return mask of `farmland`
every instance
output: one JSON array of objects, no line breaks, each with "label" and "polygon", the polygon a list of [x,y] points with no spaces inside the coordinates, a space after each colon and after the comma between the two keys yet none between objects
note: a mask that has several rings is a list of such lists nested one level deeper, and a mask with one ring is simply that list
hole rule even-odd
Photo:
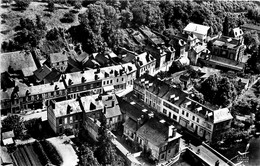
[{"label": "farmland", "polygon": [[[62,160],[59,154],[55,151],[54,146],[48,141],[44,140],[42,141],[36,141],[33,143],[22,145],[18,145],[17,148],[15,152],[11,154],[11,157],[14,163],[14,165],[19,166],[42,166],[47,164],[50,163],[57,165],[61,165],[62,164]],[[51,148],[52,150],[53,148],[52,153],[49,153]],[[53,157],[54,154],[56,158]],[[48,146],[45,145],[47,144]],[[43,147],[42,145],[43,143]]]}]

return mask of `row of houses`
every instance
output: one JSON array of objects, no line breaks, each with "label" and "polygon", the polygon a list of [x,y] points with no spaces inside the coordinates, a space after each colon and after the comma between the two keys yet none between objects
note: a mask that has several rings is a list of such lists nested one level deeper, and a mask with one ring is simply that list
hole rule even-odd
[{"label": "row of houses", "polygon": [[203,104],[198,102],[194,100],[194,94],[188,94],[180,89],[181,88],[176,85],[171,86],[163,82],[152,76],[146,74],[141,77],[135,80],[134,87],[134,96],[138,99],[143,101],[147,105],[153,108],[158,112],[173,120],[202,138],[207,141],[211,142],[214,137],[215,136],[227,130],[230,126],[233,118],[228,108],[217,108],[210,106],[205,103]]},{"label": "row of houses", "polygon": [[91,118],[97,120],[99,120],[102,115],[104,115],[106,119],[108,124],[113,131],[118,125],[118,123],[122,121],[122,116],[116,96],[114,94],[106,95],[101,95],[97,94],[95,95],[80,97],[76,98],[78,99],[73,99],[65,100],[57,102],[54,100],[49,100],[47,103],[47,118],[50,125],[54,132],[59,135],[64,133],[65,129],[77,130],[86,122],[86,118]]},{"label": "row of houses", "polygon": [[85,71],[63,74],[60,77],[57,82],[53,82],[45,84],[41,84],[33,86],[27,85],[18,81],[15,81],[15,87],[6,89],[1,91],[1,112],[7,112],[18,113],[21,111],[29,109],[42,109],[45,104],[45,102],[51,99],[55,99],[57,101],[65,100],[66,99],[75,98],[79,95],[84,96],[95,94],[100,94],[104,92],[110,93],[118,91],[133,86],[133,82],[136,78],[136,68],[134,64],[130,63],[119,65],[111,67],[107,67],[99,69],[94,69]]}]

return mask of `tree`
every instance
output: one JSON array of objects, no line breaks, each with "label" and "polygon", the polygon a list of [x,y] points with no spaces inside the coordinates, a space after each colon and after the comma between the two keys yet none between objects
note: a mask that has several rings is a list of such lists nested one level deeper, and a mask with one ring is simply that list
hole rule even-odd
[{"label": "tree", "polygon": [[24,135],[23,132],[24,128],[23,119],[21,116],[17,115],[9,115],[3,120],[2,121],[2,132],[4,132],[12,130],[14,131],[15,138],[17,138],[22,139]]},{"label": "tree", "polygon": [[51,1],[53,0],[49,1],[47,6],[49,11],[52,12],[54,12],[55,8],[55,5],[53,1]]},{"label": "tree", "polygon": [[86,147],[88,146],[84,144],[80,146],[79,149],[79,159],[80,165],[85,166],[98,166],[100,165],[97,160],[94,156],[94,154],[92,150],[88,147]]},{"label": "tree", "polygon": [[121,22],[122,20],[121,24],[123,28],[127,28],[130,27],[131,23],[131,22],[133,19],[133,13],[128,9],[124,9],[126,10],[122,10],[121,13]]},{"label": "tree", "polygon": [[31,1],[32,0],[14,0],[16,4],[16,5],[19,9],[24,10],[30,5]]},{"label": "tree", "polygon": [[95,152],[95,156],[96,156],[100,164],[106,165],[107,164],[112,164],[116,161],[116,157],[115,148],[111,141],[111,137],[109,133],[107,124],[106,123],[106,119],[104,115],[105,114],[102,114],[100,120],[101,124],[99,129],[98,132],[98,147]]},{"label": "tree", "polygon": [[225,36],[229,36],[229,20],[228,16],[226,16],[224,21],[223,24],[223,35]]}]

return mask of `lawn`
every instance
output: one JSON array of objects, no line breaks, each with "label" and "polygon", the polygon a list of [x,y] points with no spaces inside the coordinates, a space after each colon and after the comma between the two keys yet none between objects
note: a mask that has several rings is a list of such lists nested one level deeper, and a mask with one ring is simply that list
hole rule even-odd
[{"label": "lawn", "polygon": [[[47,28],[50,29],[54,27],[62,27],[67,29],[71,26],[80,24],[79,23],[77,17],[78,14],[76,14],[75,21],[72,23],[61,23],[59,19],[63,17],[64,13],[69,12],[69,10],[73,8],[72,7],[66,8],[57,7],[58,9],[53,12],[53,13],[46,10],[47,9],[46,4],[47,6],[47,3],[35,2],[31,2],[30,6],[24,11],[19,11],[15,10],[15,7],[11,5],[8,7],[1,6],[1,14],[5,14],[4,19],[3,17],[4,22],[1,23],[1,36],[0,36],[2,40],[6,40],[13,37],[14,31],[14,29],[19,23],[20,18],[27,18],[35,20],[36,16],[36,15],[40,15],[42,19],[46,24]],[[82,12],[84,11],[84,7],[81,11]],[[47,15],[51,14],[51,16]]]},{"label": "lawn", "polygon": [[71,144],[66,144],[63,142],[69,139],[69,138],[65,136],[61,136],[63,137],[55,137],[47,139],[47,140],[51,142],[59,153],[63,160],[63,162],[62,166],[76,166],[78,161],[78,157],[76,153]]}]

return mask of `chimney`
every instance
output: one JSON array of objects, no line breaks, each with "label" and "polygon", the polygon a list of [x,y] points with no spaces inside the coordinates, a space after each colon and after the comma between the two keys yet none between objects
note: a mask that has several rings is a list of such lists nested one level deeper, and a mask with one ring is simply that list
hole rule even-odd
[{"label": "chimney", "polygon": [[82,77],[81,80],[82,83],[86,82],[86,81],[85,77]]},{"label": "chimney", "polygon": [[69,86],[73,84],[73,82],[70,78],[68,81]]},{"label": "chimney", "polygon": [[88,109],[92,110],[95,110],[96,109],[96,105],[91,102],[90,104],[90,108]]},{"label": "chimney", "polygon": [[113,99],[111,106],[112,107],[116,106],[115,105],[115,101]]},{"label": "chimney", "polygon": [[104,109],[103,113],[106,114],[106,106],[104,106]]},{"label": "chimney", "polygon": [[54,87],[55,91],[59,89],[58,85],[55,85],[55,89]]},{"label": "chimney", "polygon": [[168,128],[168,138],[172,138],[176,136],[176,130],[174,126],[172,125],[171,124]]},{"label": "chimney", "polygon": [[171,99],[175,98],[175,94],[174,94],[170,96],[170,100]]},{"label": "chimney", "polygon": [[81,98],[78,94],[77,99],[76,101],[80,102],[79,103],[79,105],[82,111],[85,112],[83,104],[81,100]]},{"label": "chimney", "polygon": [[67,114],[71,114],[70,113],[72,110],[71,106],[69,104],[67,107]]},{"label": "chimney", "polygon": [[142,118],[138,118],[137,121],[137,123],[136,128],[137,126],[136,130],[138,130],[141,125],[141,122]]},{"label": "chimney", "polygon": [[95,74],[95,80],[98,80],[99,79],[98,75]]}]

